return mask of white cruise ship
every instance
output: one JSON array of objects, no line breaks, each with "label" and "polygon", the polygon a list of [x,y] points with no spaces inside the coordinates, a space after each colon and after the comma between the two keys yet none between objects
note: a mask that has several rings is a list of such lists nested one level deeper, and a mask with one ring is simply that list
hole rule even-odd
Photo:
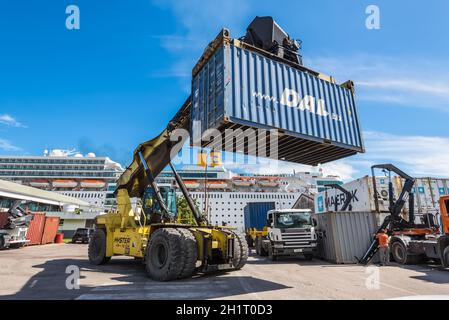
[{"label": "white cruise ship", "polygon": [[[229,225],[244,230],[244,209],[247,204],[253,202],[273,202],[278,209],[292,208],[302,194],[311,195],[323,190],[325,184],[344,184],[338,176],[330,176],[324,177],[321,171],[317,173],[305,172],[277,175],[266,175],[236,174],[223,168],[207,168],[207,180],[204,168],[194,167],[186,167],[178,172],[183,179],[190,193],[204,213],[207,202],[207,213],[209,221],[215,225]],[[171,171],[163,171],[157,178],[158,184],[165,185],[177,186]]]},{"label": "white cruise ship", "polygon": [[104,208],[108,198],[112,197],[116,186],[116,182],[123,170],[122,166],[107,157],[98,157],[93,153],[89,153],[85,155],[72,151],[62,150],[53,150],[51,151],[45,151],[43,156],[0,156],[0,179],[10,180],[17,183],[55,192],[83,200],[98,208]]}]

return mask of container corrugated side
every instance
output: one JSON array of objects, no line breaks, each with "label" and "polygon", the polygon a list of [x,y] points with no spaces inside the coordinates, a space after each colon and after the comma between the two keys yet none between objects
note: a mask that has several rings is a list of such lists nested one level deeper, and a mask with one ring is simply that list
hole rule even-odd
[{"label": "container corrugated side", "polygon": [[369,212],[327,212],[329,213],[318,214],[314,215],[318,225],[317,229],[321,235],[318,242],[319,256],[324,259],[339,264],[346,264],[357,263],[357,258],[361,258],[371,244],[373,235],[377,231],[379,218],[375,213]]},{"label": "container corrugated side", "polygon": [[9,213],[5,212],[0,212],[0,229],[3,228],[3,227],[6,223],[9,217]]},{"label": "container corrugated side", "polygon": [[245,229],[254,228],[258,230],[262,230],[266,226],[267,218],[267,212],[275,209],[275,202],[252,202],[254,203],[249,203],[245,206],[244,210],[245,220]]},{"label": "container corrugated side", "polygon": [[44,229],[45,223],[45,213],[35,213],[34,212],[32,221],[30,223],[27,234],[26,239],[30,241],[26,244],[29,245],[37,245],[41,244],[42,237]]},{"label": "container corrugated side", "polygon": [[54,243],[55,238],[58,230],[60,220],[59,217],[46,217],[45,220],[45,224],[42,236],[41,244],[45,244]]},{"label": "container corrugated side", "polygon": [[[211,128],[219,129],[222,133],[226,129],[281,129],[278,148],[278,158],[294,162],[314,165],[331,161],[364,151],[361,129],[353,91],[345,87],[335,84],[252,51],[231,44],[227,44],[217,49],[195,76],[192,83],[192,128],[194,136]],[[240,150],[236,147],[228,151],[250,153],[246,148]],[[209,144],[203,141],[204,146]]]}]

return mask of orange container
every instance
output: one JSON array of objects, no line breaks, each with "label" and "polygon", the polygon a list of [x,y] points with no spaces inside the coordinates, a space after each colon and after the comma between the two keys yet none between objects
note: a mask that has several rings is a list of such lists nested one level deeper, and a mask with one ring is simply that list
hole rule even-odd
[{"label": "orange container", "polygon": [[57,235],[56,233],[55,242],[55,243],[59,244],[63,243],[64,235],[63,233],[58,233]]},{"label": "orange container", "polygon": [[26,238],[26,239],[30,241],[26,244],[29,245],[37,245],[41,244],[42,237],[44,229],[46,217],[45,218],[45,213],[35,213],[34,212],[32,221],[30,223]]},{"label": "orange container", "polygon": [[41,242],[41,244],[45,244],[54,243],[56,235],[58,230],[60,218],[58,217],[46,217],[45,219],[45,223],[42,237]]}]

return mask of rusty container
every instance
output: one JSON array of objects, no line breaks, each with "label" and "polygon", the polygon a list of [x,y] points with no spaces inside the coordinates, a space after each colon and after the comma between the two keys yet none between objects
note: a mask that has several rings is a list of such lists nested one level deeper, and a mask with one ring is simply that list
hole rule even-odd
[{"label": "rusty container", "polygon": [[0,212],[0,229],[3,228],[6,223],[8,219],[9,215],[7,212]]},{"label": "rusty container", "polygon": [[34,212],[32,221],[30,223],[26,238],[26,239],[30,241],[26,244],[29,245],[37,245],[41,244],[42,237],[45,225],[45,213],[35,213]]},{"label": "rusty container", "polygon": [[46,217],[45,219],[45,223],[42,237],[41,242],[41,244],[45,244],[54,243],[55,239],[58,229],[60,220],[59,217]]}]

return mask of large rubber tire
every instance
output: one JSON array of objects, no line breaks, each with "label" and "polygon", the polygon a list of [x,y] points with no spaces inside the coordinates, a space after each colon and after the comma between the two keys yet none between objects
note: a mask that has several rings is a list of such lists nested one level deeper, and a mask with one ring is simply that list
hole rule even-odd
[{"label": "large rubber tire", "polygon": [[263,248],[262,243],[263,239],[261,237],[257,237],[256,240],[256,253],[260,256],[264,257],[268,255],[268,252]]},{"label": "large rubber tire", "polygon": [[247,234],[246,239],[247,243],[249,248],[253,248],[254,246],[254,242],[252,237],[248,235]]},{"label": "large rubber tire", "polygon": [[245,235],[239,232],[233,231],[231,231],[235,237],[234,246],[234,255],[233,260],[232,262],[235,269],[238,270],[242,268],[247,262],[249,253],[248,243],[247,243]]},{"label": "large rubber tire", "polygon": [[443,258],[442,265],[445,267],[449,267],[449,246],[448,246],[444,249],[443,253],[443,257],[441,258]]},{"label": "large rubber tire", "polygon": [[394,260],[395,261],[400,264],[406,265],[407,264],[414,264],[418,263],[422,260],[422,256],[420,255],[410,255],[408,254],[406,246],[400,241],[396,241],[391,244],[391,254]]},{"label": "large rubber tire", "polygon": [[148,248],[146,252],[146,270],[149,277],[154,280],[159,281],[168,281],[178,279],[181,275],[183,270],[185,258],[185,254],[183,251],[184,246],[183,243],[183,238],[180,231],[175,228],[162,228],[155,231],[150,237]]},{"label": "large rubber tire", "polygon": [[101,265],[106,263],[110,261],[111,257],[106,257],[106,231],[102,229],[97,229],[93,234],[90,242],[88,248],[88,255],[90,263],[94,265]]},{"label": "large rubber tire", "polygon": [[194,274],[196,267],[196,263],[198,259],[198,250],[197,241],[192,231],[188,229],[180,228],[177,230],[181,233],[183,248],[183,258],[184,258],[182,270],[179,278],[186,278],[190,277]]}]

